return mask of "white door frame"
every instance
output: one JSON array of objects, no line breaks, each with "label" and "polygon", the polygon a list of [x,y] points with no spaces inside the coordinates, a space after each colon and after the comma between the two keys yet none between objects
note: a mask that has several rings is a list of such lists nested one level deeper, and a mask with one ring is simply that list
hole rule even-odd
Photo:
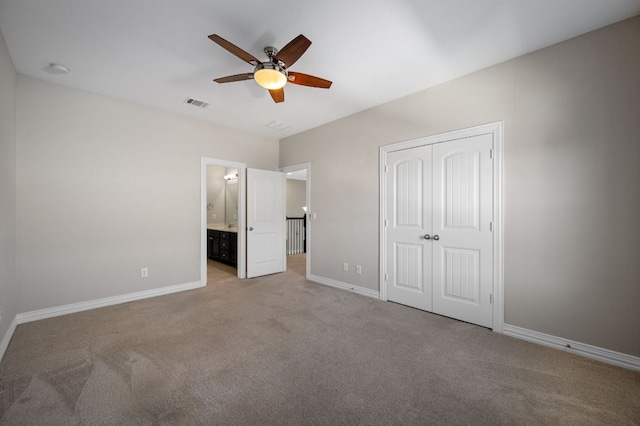
[{"label": "white door frame", "polygon": [[207,166],[217,166],[238,169],[238,206],[237,265],[237,276],[242,279],[246,277],[246,213],[246,164],[242,163],[206,157],[201,157],[201,223],[200,227],[201,239],[201,252],[200,281],[203,286],[207,284]]},{"label": "white door frame", "polygon": [[280,171],[286,173],[298,171],[306,169],[307,173],[306,184],[306,205],[307,206],[306,223],[306,279],[310,280],[311,262],[311,186],[311,162],[306,162],[289,166],[281,167]]},{"label": "white door frame", "polygon": [[493,150],[493,193],[494,197],[493,204],[493,257],[494,261],[493,270],[493,331],[502,333],[504,322],[504,256],[503,252],[504,240],[503,184],[503,161],[504,155],[503,122],[497,122],[430,136],[392,144],[380,146],[380,162],[379,166],[380,186],[379,226],[380,244],[379,250],[380,258],[380,297],[381,301],[387,301],[387,284],[385,279],[387,263],[385,223],[384,214],[387,202],[386,183],[384,170],[389,152],[469,137],[485,134],[492,134],[494,143]]}]

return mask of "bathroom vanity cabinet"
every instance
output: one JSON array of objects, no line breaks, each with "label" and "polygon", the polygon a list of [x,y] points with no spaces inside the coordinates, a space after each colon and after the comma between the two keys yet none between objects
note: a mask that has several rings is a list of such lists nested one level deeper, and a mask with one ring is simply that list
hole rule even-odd
[{"label": "bathroom vanity cabinet", "polygon": [[235,267],[237,266],[237,233],[233,232],[213,229],[207,229],[207,252],[210,259],[228,264]]}]

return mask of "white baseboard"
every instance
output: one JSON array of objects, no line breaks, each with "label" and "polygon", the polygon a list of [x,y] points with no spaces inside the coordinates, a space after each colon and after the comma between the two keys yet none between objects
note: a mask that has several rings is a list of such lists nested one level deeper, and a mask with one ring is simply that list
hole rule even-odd
[{"label": "white baseboard", "polygon": [[610,364],[634,370],[640,371],[640,357],[630,355],[586,344],[534,331],[511,325],[503,324],[503,334],[520,339],[550,347]]},{"label": "white baseboard", "polygon": [[18,324],[17,317],[14,318],[8,329],[6,333],[0,342],[0,361],[2,360],[12,338]]},{"label": "white baseboard", "polygon": [[193,289],[206,286],[206,283],[196,282],[187,283],[168,286],[116,296],[92,300],[48,308],[21,313],[16,316],[17,324],[25,323],[53,317],[104,307],[169,294]]},{"label": "white baseboard", "polygon": [[359,294],[377,299],[380,299],[380,295],[379,291],[377,291],[358,286],[327,278],[315,275],[309,274],[306,278],[311,281],[328,286],[345,290]]},{"label": "white baseboard", "polygon": [[48,308],[17,314],[13,320],[7,332],[0,343],[0,361],[2,360],[17,326],[17,325],[34,321],[103,307],[174,293],[193,289],[206,286],[206,282],[197,281],[189,283],[167,286],[159,288],[99,299]]}]

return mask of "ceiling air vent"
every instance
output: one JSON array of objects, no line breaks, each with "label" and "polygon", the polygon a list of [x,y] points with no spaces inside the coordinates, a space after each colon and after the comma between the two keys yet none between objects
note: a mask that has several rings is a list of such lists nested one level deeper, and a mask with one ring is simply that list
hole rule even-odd
[{"label": "ceiling air vent", "polygon": [[206,108],[209,104],[206,102],[198,100],[192,98],[188,98],[186,99],[185,99],[184,103],[192,105],[198,107],[202,108]]},{"label": "ceiling air vent", "polygon": [[265,125],[265,127],[266,127],[278,130],[283,130],[288,128],[292,126],[293,125],[284,122],[278,121],[274,121]]}]

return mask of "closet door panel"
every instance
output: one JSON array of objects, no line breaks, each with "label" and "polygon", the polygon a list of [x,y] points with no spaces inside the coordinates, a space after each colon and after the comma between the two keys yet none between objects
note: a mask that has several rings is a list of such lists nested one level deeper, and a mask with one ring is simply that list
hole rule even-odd
[{"label": "closet door panel", "polygon": [[493,205],[492,184],[493,169],[490,154],[492,146],[492,135],[486,134],[433,145],[433,261],[432,265],[433,279],[433,312],[481,325],[491,327],[492,323],[493,255],[491,226]]},{"label": "closet door panel", "polygon": [[387,223],[387,299],[396,302],[428,311],[432,310],[431,291],[431,271],[430,267],[432,254],[430,241],[424,239],[424,235],[431,232],[432,217],[431,212],[431,148],[426,146],[388,153],[386,176],[387,209],[386,213]]}]

